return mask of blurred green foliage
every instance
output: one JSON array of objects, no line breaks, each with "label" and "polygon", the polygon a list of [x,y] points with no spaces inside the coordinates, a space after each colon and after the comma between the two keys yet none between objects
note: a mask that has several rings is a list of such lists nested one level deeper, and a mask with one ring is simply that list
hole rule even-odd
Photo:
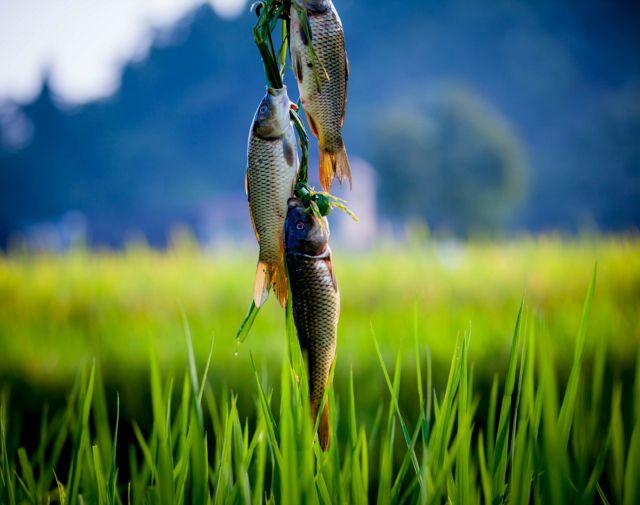
[{"label": "blurred green foliage", "polygon": [[[107,386],[120,392],[126,400],[124,412],[138,408],[148,372],[148,345],[155,349],[163,372],[181,370],[185,359],[184,333],[180,313],[182,307],[188,318],[199,362],[206,356],[212,335],[216,341],[211,374],[214,387],[226,385],[240,394],[240,404],[247,405],[249,352],[273,374],[281,362],[285,341],[284,313],[273,299],[263,308],[247,341],[237,349],[234,336],[250,301],[255,258],[250,250],[222,250],[209,254],[187,241],[179,241],[166,252],[158,252],[141,245],[131,246],[123,253],[79,251],[65,255],[11,255],[0,260],[0,376],[47,396],[67,388],[79,364],[94,355],[99,360]],[[413,244],[402,247],[382,244],[377,253],[335,255],[334,264],[342,298],[336,377],[337,394],[344,394],[350,367],[363,405],[374,406],[383,383],[377,370],[371,328],[378,334],[383,355],[389,359],[401,350],[403,361],[412,362],[414,323],[422,344],[430,346],[436,382],[443,380],[457,336],[470,329],[472,355],[478,384],[486,384],[504,366],[514,315],[523,296],[532,314],[544,321],[543,331],[551,335],[560,370],[565,369],[572,357],[571,347],[579,320],[585,290],[596,259],[599,265],[599,281],[589,328],[590,334],[607,342],[610,365],[617,375],[630,368],[640,340],[640,242],[635,238],[585,238],[576,242],[549,237],[496,243],[479,242],[461,246],[454,243]]]},{"label": "blurred green foliage", "polygon": [[373,144],[376,148],[372,159],[384,187],[380,194],[385,213],[406,220],[424,220],[433,228],[462,235],[495,233],[501,231],[524,197],[528,168],[520,141],[513,134],[513,127],[493,109],[470,91],[460,88],[446,90],[424,102],[396,103],[379,119]]},{"label": "blurred green foliage", "polygon": [[[575,318],[572,343],[562,343],[538,315],[521,303],[504,343],[490,388],[484,386],[469,345],[474,332],[469,328],[457,337],[449,367],[434,366],[414,313],[408,364],[399,348],[394,362],[383,354],[380,342],[388,353],[392,328],[360,344],[358,360],[368,368],[336,375],[336,387],[328,390],[332,438],[327,453],[319,450],[310,413],[307,375],[294,332],[287,331],[285,349],[270,378],[253,364],[214,359],[214,376],[208,372],[218,346],[212,342],[204,366],[197,367],[188,323],[184,325],[183,362],[170,371],[157,358],[158,345],[150,340],[149,376],[140,381],[137,418],[121,417],[120,397],[106,388],[100,364],[80,367],[63,404],[28,408],[26,396],[6,385],[0,389],[0,502],[5,503],[117,504],[230,503],[480,503],[493,504],[638,503],[640,492],[637,470],[640,466],[640,355],[619,360],[620,340],[602,333],[601,322],[593,328],[598,270],[594,265],[588,286],[583,286],[583,304],[562,302],[562,309]],[[596,248],[608,273],[629,251],[637,253],[637,243],[625,244],[605,241]],[[228,374],[237,365],[245,381],[236,389],[220,383],[220,370]],[[566,247],[578,263],[588,255],[587,243]],[[129,278],[137,278],[143,262],[126,258]],[[559,256],[556,243],[534,246],[534,251]],[[161,265],[144,249],[137,258],[151,260],[143,270]],[[175,251],[180,259],[194,258],[194,251]],[[561,274],[572,272],[564,254]],[[636,364],[621,378],[625,361]],[[71,269],[57,267],[58,281]],[[477,257],[486,260],[497,253],[486,252]],[[637,282],[637,263],[629,268]],[[615,293],[627,291],[616,281]],[[505,257],[516,259],[512,251]]]}]

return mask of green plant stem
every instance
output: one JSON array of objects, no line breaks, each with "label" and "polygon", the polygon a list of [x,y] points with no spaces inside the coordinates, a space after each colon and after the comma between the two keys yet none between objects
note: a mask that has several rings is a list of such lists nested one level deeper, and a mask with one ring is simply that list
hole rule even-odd
[{"label": "green plant stem", "polygon": [[309,138],[298,112],[292,109],[290,112],[291,119],[298,136],[301,153],[301,157],[299,169],[297,177],[296,184],[308,184],[308,152]]}]

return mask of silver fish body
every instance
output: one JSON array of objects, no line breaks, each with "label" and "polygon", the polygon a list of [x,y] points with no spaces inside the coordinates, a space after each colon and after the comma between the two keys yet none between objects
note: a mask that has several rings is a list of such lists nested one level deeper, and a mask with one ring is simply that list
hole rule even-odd
[{"label": "silver fish body", "polygon": [[256,112],[249,135],[247,153],[246,190],[253,227],[259,244],[259,258],[254,285],[254,302],[258,308],[266,301],[271,286],[283,307],[286,303],[288,291],[284,263],[283,227],[287,211],[287,201],[291,197],[298,168],[298,155],[296,147],[296,140],[289,114],[290,102],[285,88],[277,90],[269,88]]},{"label": "silver fish body", "polygon": [[[297,199],[293,198],[289,201],[289,208],[285,225],[285,246],[287,267],[292,296],[293,316],[301,347],[306,355],[309,377],[310,400],[312,419],[316,420],[327,388],[331,369],[335,356],[337,341],[337,331],[340,309],[340,298],[338,286],[333,271],[330,248],[328,244],[329,232],[327,222],[307,213]],[[328,400],[320,415],[318,434],[321,447],[326,450],[329,443],[329,421]]]},{"label": "silver fish body", "polygon": [[[341,131],[345,116],[347,96],[347,85],[349,69],[342,24],[338,14],[331,0],[298,0],[298,5],[293,0],[291,8],[290,48],[293,68],[297,81],[302,103],[312,132],[318,138],[320,181],[324,190],[330,191],[332,181],[336,177],[342,182],[347,179],[351,182],[351,172]],[[299,14],[299,9],[304,9],[308,23],[308,28]],[[315,61],[311,50],[311,45],[315,54]]]}]

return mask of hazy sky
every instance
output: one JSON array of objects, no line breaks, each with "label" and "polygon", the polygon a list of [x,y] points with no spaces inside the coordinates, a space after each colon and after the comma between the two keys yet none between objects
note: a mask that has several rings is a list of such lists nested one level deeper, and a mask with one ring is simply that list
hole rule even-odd
[{"label": "hazy sky", "polygon": [[[7,98],[22,101],[32,98],[39,89],[43,72],[48,68],[55,91],[68,101],[80,102],[104,95],[114,90],[118,82],[119,64],[134,55],[144,54],[150,43],[150,28],[166,26],[203,0],[0,0],[0,101]],[[247,0],[206,0],[223,16],[239,15]]]}]

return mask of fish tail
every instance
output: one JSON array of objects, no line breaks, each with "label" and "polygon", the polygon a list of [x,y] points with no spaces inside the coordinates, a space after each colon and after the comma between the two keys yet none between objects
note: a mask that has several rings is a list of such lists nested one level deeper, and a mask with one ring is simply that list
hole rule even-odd
[{"label": "fish tail", "polygon": [[284,307],[286,305],[288,294],[288,287],[283,260],[276,264],[270,264],[260,261],[257,266],[254,284],[254,303],[258,309],[265,303],[268,298],[270,288],[273,287],[276,296],[280,304]]},{"label": "fish tail", "polygon": [[283,257],[280,262],[272,267],[272,281],[274,288],[275,294],[279,302],[283,308],[287,305],[288,291],[288,285],[285,268],[284,261]]},{"label": "fish tail", "polygon": [[352,178],[350,166],[344,144],[336,150],[332,152],[321,146],[319,150],[319,164],[320,180],[322,188],[326,191],[330,191],[333,178],[337,177],[342,184],[348,178],[350,190],[352,186]]},{"label": "fish tail", "polygon": [[327,401],[321,414],[320,415],[320,419],[318,425],[318,439],[322,450],[326,451],[328,448],[330,440],[330,432],[329,409],[329,405]]},{"label": "fish tail", "polygon": [[352,189],[352,176],[351,172],[350,165],[344,145],[335,153],[336,160],[335,167],[335,172],[341,184],[348,179],[349,183],[349,188]]},{"label": "fish tail", "polygon": [[271,285],[271,266],[262,261],[259,261],[257,266],[254,284],[254,302],[257,308],[259,308],[265,303],[268,298],[269,292]]}]

